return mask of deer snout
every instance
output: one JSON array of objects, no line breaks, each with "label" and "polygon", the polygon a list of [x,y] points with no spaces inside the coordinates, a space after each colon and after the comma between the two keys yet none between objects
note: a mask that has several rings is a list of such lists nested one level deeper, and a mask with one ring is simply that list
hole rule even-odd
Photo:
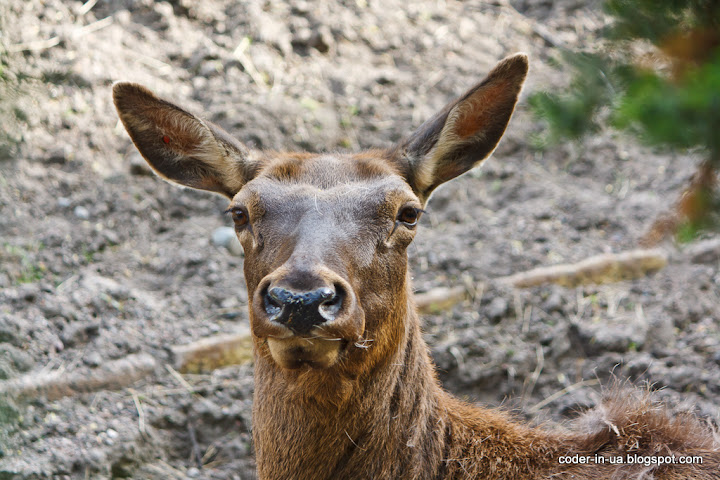
[{"label": "deer snout", "polygon": [[363,335],[365,324],[365,314],[357,299],[357,295],[349,282],[333,272],[328,270],[312,273],[305,271],[282,269],[272,273],[259,282],[254,290],[251,309],[251,327],[255,336],[260,339],[272,338],[278,340],[293,338],[323,338],[328,340],[354,342]]},{"label": "deer snout", "polygon": [[317,369],[328,368],[336,364],[346,351],[348,345],[352,345],[362,337],[365,323],[364,314],[349,283],[335,275],[325,272],[325,278],[305,273],[281,271],[270,275],[260,282],[253,296],[251,326],[254,336],[260,341],[256,345],[261,349],[267,348],[270,355],[276,364],[285,369],[296,369],[306,366]]},{"label": "deer snout", "polygon": [[297,334],[308,334],[316,326],[335,321],[343,306],[343,302],[346,296],[343,288],[339,285],[333,285],[332,287],[326,286],[309,291],[296,292],[279,286],[268,288],[263,297],[263,306],[269,320],[285,326]]}]

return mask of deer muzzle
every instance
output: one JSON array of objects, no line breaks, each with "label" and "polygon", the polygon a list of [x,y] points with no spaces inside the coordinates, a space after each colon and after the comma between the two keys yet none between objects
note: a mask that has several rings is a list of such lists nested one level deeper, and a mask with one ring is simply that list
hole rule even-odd
[{"label": "deer muzzle", "polygon": [[335,364],[348,346],[353,344],[361,338],[364,328],[364,314],[357,301],[355,295],[347,283],[336,277],[332,281],[312,282],[315,286],[311,288],[302,289],[282,279],[271,277],[262,281],[253,296],[252,317],[251,325],[255,336],[261,341],[266,340],[273,360],[283,368],[295,369],[306,366],[313,368],[327,368]]}]

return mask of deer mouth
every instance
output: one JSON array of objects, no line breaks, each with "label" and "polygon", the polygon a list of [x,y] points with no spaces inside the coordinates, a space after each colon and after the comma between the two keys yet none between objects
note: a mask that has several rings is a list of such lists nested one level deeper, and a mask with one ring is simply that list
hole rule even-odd
[{"label": "deer mouth", "polygon": [[316,369],[323,369],[330,368],[338,362],[348,345],[348,341],[338,338],[292,336],[288,338],[278,338],[268,337],[267,343],[271,357],[280,367],[293,370],[305,367]]},{"label": "deer mouth", "polygon": [[253,334],[260,343],[266,344],[273,361],[279,366],[285,369],[296,369],[307,367],[314,369],[326,369],[334,366],[346,355],[350,346],[355,344],[361,338],[365,327],[364,315],[361,310],[344,318],[339,322],[335,322],[329,325],[319,325],[304,333],[299,333],[266,317],[256,317],[252,319],[251,324]]}]

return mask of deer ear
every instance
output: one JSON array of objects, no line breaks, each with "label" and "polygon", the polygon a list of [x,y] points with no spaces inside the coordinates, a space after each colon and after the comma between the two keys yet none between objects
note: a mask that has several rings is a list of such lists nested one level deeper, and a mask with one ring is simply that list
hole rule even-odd
[{"label": "deer ear", "polygon": [[249,150],[219,127],[200,119],[180,108],[155,96],[151,91],[139,85],[130,83],[116,83],[113,88],[113,99],[121,121],[139,151],[158,175],[170,181],[194,188],[216,192],[231,198],[255,175],[256,165],[249,158]]},{"label": "deer ear", "polygon": [[501,61],[482,82],[473,87],[458,99],[451,103],[423,124],[407,139],[395,148],[394,155],[399,158],[408,181],[419,198],[425,202],[437,186],[468,171],[490,155],[497,145],[504,132],[512,114],[528,70],[528,60],[525,54],[517,54]]}]

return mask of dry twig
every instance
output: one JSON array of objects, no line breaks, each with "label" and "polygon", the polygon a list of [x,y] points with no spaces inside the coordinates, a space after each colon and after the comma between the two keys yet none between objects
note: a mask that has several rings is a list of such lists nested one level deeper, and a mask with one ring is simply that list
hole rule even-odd
[{"label": "dry twig", "polygon": [[421,313],[436,313],[443,310],[447,310],[454,305],[467,298],[467,291],[465,286],[458,286],[454,287],[438,287],[423,293],[416,294],[415,299],[417,307]]},{"label": "dry twig", "polygon": [[252,336],[248,333],[221,335],[205,338],[187,345],[179,345],[171,347],[174,359],[174,368],[181,373],[195,373],[211,371],[224,366],[251,362],[253,357],[252,350]]},{"label": "dry twig", "polygon": [[50,400],[54,400],[67,396],[102,390],[115,390],[124,388],[154,372],[156,365],[155,359],[148,354],[133,354],[117,360],[110,361],[95,369],[80,369],[69,372],[57,370],[45,373],[31,373],[18,378],[0,382],[0,397],[6,396],[18,398],[31,398],[43,396]]},{"label": "dry twig", "polygon": [[498,282],[505,283],[517,288],[523,288],[553,283],[568,287],[572,287],[585,284],[602,284],[638,278],[666,267],[668,260],[668,254],[658,249],[651,250],[636,250],[615,254],[604,254],[595,256],[574,264],[565,264],[543,267],[505,277],[497,278]]}]

